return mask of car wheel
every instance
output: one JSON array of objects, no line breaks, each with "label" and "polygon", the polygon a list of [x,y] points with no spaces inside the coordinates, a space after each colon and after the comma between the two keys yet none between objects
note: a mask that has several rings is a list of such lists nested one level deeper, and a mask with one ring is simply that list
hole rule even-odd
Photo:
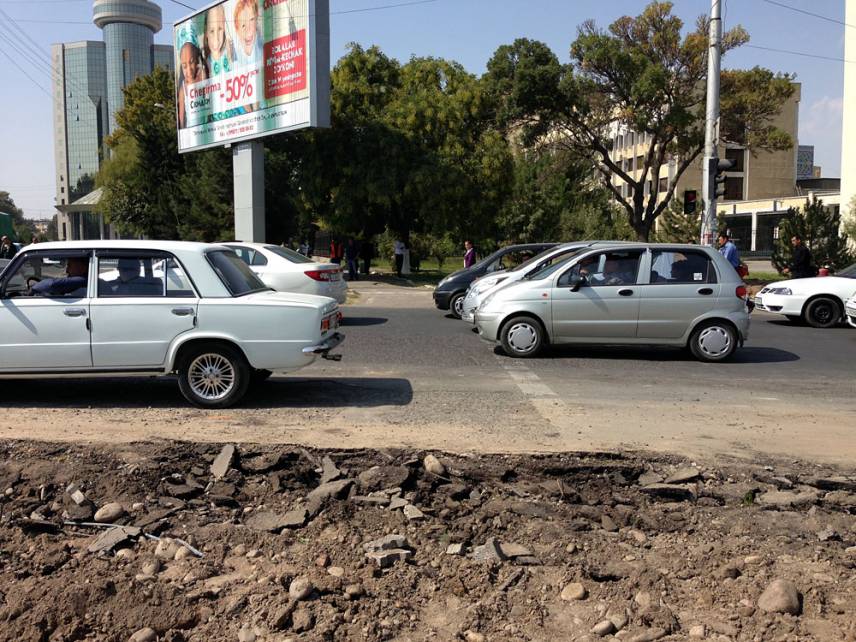
[{"label": "car wheel", "polygon": [[465,298],[465,293],[458,293],[453,296],[450,301],[450,313],[457,319],[461,319],[463,312],[463,305]]},{"label": "car wheel", "polygon": [[231,407],[243,398],[250,384],[251,370],[242,353],[231,346],[216,343],[193,346],[183,357],[178,374],[179,386],[182,393],[189,402],[198,407],[211,409]]},{"label": "car wheel", "polygon": [[271,371],[262,369],[256,369],[251,371],[250,378],[252,384],[254,385],[262,383],[272,376],[273,373]]},{"label": "car wheel", "polygon": [[689,347],[693,355],[699,360],[709,362],[718,362],[729,358],[737,348],[738,338],[736,330],[728,323],[717,321],[711,321],[702,324],[695,329],[690,339]]},{"label": "car wheel", "polygon": [[516,317],[511,319],[502,327],[500,340],[502,347],[506,354],[513,357],[528,358],[536,356],[543,348],[545,333],[540,323],[531,317]]},{"label": "car wheel", "polygon": [[841,317],[841,312],[839,304],[833,299],[828,297],[820,297],[809,302],[805,308],[803,316],[806,323],[816,328],[828,328],[837,325]]}]

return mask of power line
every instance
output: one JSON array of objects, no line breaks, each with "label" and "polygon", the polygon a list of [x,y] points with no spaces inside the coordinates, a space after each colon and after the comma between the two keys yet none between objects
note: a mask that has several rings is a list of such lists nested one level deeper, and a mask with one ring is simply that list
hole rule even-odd
[{"label": "power line", "polygon": [[745,44],[744,47],[762,50],[772,52],[781,53],[812,58],[845,63],[856,64],[856,61],[810,53],[794,51],[749,44]]},{"label": "power line", "polygon": [[192,11],[196,11],[196,8],[193,7],[178,0],[169,0],[175,4],[191,10]]},{"label": "power line", "polygon": [[817,18],[828,22],[837,24],[852,28],[856,28],[856,25],[850,24],[841,20],[836,19],[785,4],[776,0],[760,0],[763,2],[802,14]]},{"label": "power line", "polygon": [[52,97],[51,93],[46,89],[37,81],[12,58],[4,49],[0,48],[0,52],[17,68],[35,85],[48,96]]}]

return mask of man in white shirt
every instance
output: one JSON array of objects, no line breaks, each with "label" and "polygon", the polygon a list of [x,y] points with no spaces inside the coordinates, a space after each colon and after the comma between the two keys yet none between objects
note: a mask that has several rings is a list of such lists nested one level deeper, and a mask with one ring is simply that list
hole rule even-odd
[{"label": "man in white shirt", "polygon": [[405,243],[399,239],[396,239],[393,244],[395,263],[397,277],[401,278],[403,268],[406,249]]}]

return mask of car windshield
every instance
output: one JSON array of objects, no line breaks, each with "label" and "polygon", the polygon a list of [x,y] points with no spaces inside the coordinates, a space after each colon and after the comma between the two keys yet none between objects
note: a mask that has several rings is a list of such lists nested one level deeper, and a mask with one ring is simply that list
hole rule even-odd
[{"label": "car windshield", "polygon": [[515,272],[520,271],[524,271],[534,266],[543,261],[545,257],[555,250],[554,248],[550,248],[525,261],[511,270],[509,271]]},{"label": "car windshield", "polygon": [[834,276],[856,279],[856,262],[846,268],[834,274]]},{"label": "car windshield", "polygon": [[231,294],[236,297],[243,296],[255,292],[270,290],[250,269],[237,254],[228,250],[216,250],[207,252],[206,256],[213,269]]},{"label": "car windshield", "polygon": [[525,277],[531,280],[539,280],[551,277],[557,271],[568,263],[569,260],[577,256],[584,250],[589,248],[577,248],[564,253],[557,255],[549,264]]},{"label": "car windshield", "polygon": [[289,248],[271,245],[267,245],[263,247],[268,251],[269,251],[293,263],[301,264],[306,263],[313,263],[313,260]]}]

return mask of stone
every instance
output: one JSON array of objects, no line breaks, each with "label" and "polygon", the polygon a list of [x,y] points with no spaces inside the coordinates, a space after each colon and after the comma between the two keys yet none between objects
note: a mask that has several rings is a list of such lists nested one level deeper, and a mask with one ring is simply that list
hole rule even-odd
[{"label": "stone", "polygon": [[342,473],[341,472],[329,456],[325,455],[321,462],[322,470],[320,482],[322,485],[340,478]]},{"label": "stone", "polygon": [[789,581],[781,579],[777,579],[771,583],[758,599],[757,604],[760,609],[768,613],[785,613],[793,615],[799,615],[802,611],[802,601],[801,596],[795,584]]},{"label": "stone", "polygon": [[750,555],[745,557],[743,561],[747,565],[752,565],[761,563],[763,561],[763,557],[759,555]]},{"label": "stone", "polygon": [[503,555],[508,558],[514,558],[528,556],[532,556],[532,551],[526,547],[522,545],[514,543],[500,543],[500,549]]},{"label": "stone", "polygon": [[307,599],[312,594],[314,587],[311,581],[306,577],[298,577],[291,581],[288,589],[290,598],[296,601],[301,601]]},{"label": "stone", "polygon": [[833,491],[827,493],[823,498],[824,503],[832,504],[832,505],[849,510],[856,509],[856,493],[853,493],[845,491]]},{"label": "stone", "polygon": [[190,558],[195,557],[193,553],[185,546],[181,546],[176,553],[174,560],[178,561]]},{"label": "stone", "polygon": [[176,554],[181,546],[180,544],[171,538],[162,538],[158,543],[155,550],[155,555],[158,559],[166,561],[174,560]]},{"label": "stone", "polygon": [[643,544],[647,542],[647,535],[643,532],[637,529],[632,529],[628,531],[627,530],[627,534],[639,544]]},{"label": "stone", "polygon": [[702,639],[706,637],[706,627],[702,624],[694,625],[690,628],[688,633],[690,638],[697,639]]},{"label": "stone", "polygon": [[131,538],[139,537],[141,530],[135,527],[123,526],[108,529],[100,535],[88,546],[87,550],[91,553],[95,553],[106,552],[125,542]]},{"label": "stone", "polygon": [[76,485],[72,485],[68,487],[67,492],[72,500],[76,505],[81,506],[89,502],[86,496]]},{"label": "stone", "polygon": [[412,551],[404,549],[387,549],[378,551],[371,551],[366,553],[367,558],[375,562],[379,568],[387,568],[399,561],[405,562],[413,556]]},{"label": "stone", "polygon": [[307,608],[299,608],[292,614],[292,630],[298,633],[309,631],[314,627],[314,617],[311,611]]},{"label": "stone", "polygon": [[345,587],[344,593],[346,598],[350,600],[358,599],[360,597],[364,594],[364,591],[362,585],[354,583],[356,584],[350,584]]},{"label": "stone", "polygon": [[434,475],[442,477],[446,475],[447,473],[446,467],[442,464],[436,456],[429,454],[423,459],[423,465],[426,471]]},{"label": "stone", "polygon": [[238,642],[255,642],[257,638],[256,634],[252,629],[245,625],[239,630],[238,635]]},{"label": "stone", "polygon": [[601,518],[601,525],[604,530],[608,532],[618,532],[619,528],[615,521],[609,516],[604,514]]},{"label": "stone", "polygon": [[660,627],[653,627],[655,628],[650,628],[631,637],[627,638],[628,642],[653,642],[666,637],[667,631]]},{"label": "stone", "polygon": [[484,635],[478,632],[473,631],[469,629],[465,634],[465,638],[466,642],[485,642],[486,639]]},{"label": "stone", "polygon": [[819,494],[815,491],[805,491],[800,493],[796,493],[784,491],[770,491],[760,495],[756,500],[757,504],[767,507],[782,509],[805,507],[813,504],[817,502],[819,498]]},{"label": "stone", "polygon": [[482,562],[503,561],[507,559],[499,545],[494,538],[488,538],[484,545],[476,546],[473,550],[471,556],[473,560]]},{"label": "stone", "polygon": [[625,627],[628,623],[629,619],[625,613],[620,613],[616,614],[608,614],[607,618],[612,622],[616,630],[619,631]]},{"label": "stone", "polygon": [[115,552],[114,559],[121,561],[130,561],[134,559],[135,555],[134,551],[129,548],[122,548]]},{"label": "stone", "polygon": [[818,537],[819,541],[823,542],[830,541],[841,541],[841,535],[830,526],[828,526],[822,530],[818,533]]},{"label": "stone", "polygon": [[329,566],[331,561],[330,556],[325,553],[318,556],[315,561],[315,565],[320,568],[325,568]]},{"label": "stone", "polygon": [[612,621],[607,619],[600,622],[593,627],[590,632],[595,635],[600,637],[604,637],[611,634],[615,632],[615,627]]},{"label": "stone", "polygon": [[682,467],[677,470],[665,480],[665,484],[683,484],[692,482],[700,478],[701,473],[695,466],[689,466],[685,467]]},{"label": "stone", "polygon": [[352,501],[358,503],[379,506],[388,506],[390,502],[390,498],[385,495],[370,495],[366,496],[360,495],[350,497]]},{"label": "stone", "polygon": [[283,457],[281,453],[270,453],[260,455],[242,458],[240,464],[240,468],[244,471],[251,474],[262,474],[280,467]]},{"label": "stone", "polygon": [[94,506],[89,502],[87,501],[81,505],[79,505],[72,503],[65,508],[64,515],[65,518],[73,521],[91,521],[94,514]]},{"label": "stone", "polygon": [[161,563],[156,557],[155,559],[151,559],[144,563],[141,567],[141,571],[143,575],[153,576],[160,572],[161,568]]},{"label": "stone", "polygon": [[409,504],[404,507],[403,511],[406,518],[410,521],[421,520],[425,518],[424,513],[415,506]]},{"label": "stone", "polygon": [[339,498],[343,497],[353,484],[353,480],[345,479],[325,483],[310,491],[307,497],[307,502],[322,502],[332,498]]},{"label": "stone", "polygon": [[368,552],[373,552],[396,549],[408,548],[409,546],[406,537],[396,534],[392,534],[381,538],[364,543],[363,548]]},{"label": "stone", "polygon": [[586,599],[588,592],[584,585],[577,582],[566,584],[561,593],[561,599],[564,601],[577,601]]},{"label": "stone", "polygon": [[446,550],[446,554],[451,555],[459,556],[463,554],[464,545],[460,543],[455,543],[457,544],[452,544],[448,545]]},{"label": "stone", "polygon": [[641,487],[640,491],[644,494],[648,495],[653,498],[680,501],[696,501],[697,495],[695,489],[689,486],[660,483],[655,483]]},{"label": "stone", "polygon": [[103,506],[94,513],[94,521],[100,523],[112,523],[124,516],[126,512],[124,507],[119,502],[112,502]]},{"label": "stone", "polygon": [[375,466],[361,473],[358,477],[360,485],[365,491],[378,491],[391,488],[402,487],[409,481],[411,474],[411,469],[404,466],[396,466],[389,465],[385,466]]},{"label": "stone", "polygon": [[401,509],[409,505],[409,502],[403,498],[398,496],[395,496],[390,498],[388,509],[393,510]]},{"label": "stone", "polygon": [[214,480],[220,480],[225,476],[232,465],[234,458],[236,449],[234,445],[228,444],[222,448],[220,452],[210,466],[210,471]]},{"label": "stone", "polygon": [[157,638],[157,634],[154,629],[147,627],[139,630],[132,634],[128,640],[128,642],[156,642]]},{"label": "stone", "polygon": [[648,471],[639,475],[638,481],[639,485],[644,486],[663,482],[663,477],[657,473],[652,471]]},{"label": "stone", "polygon": [[345,573],[345,568],[336,566],[332,566],[327,569],[328,574],[334,577],[338,577],[339,578],[343,577]]}]

